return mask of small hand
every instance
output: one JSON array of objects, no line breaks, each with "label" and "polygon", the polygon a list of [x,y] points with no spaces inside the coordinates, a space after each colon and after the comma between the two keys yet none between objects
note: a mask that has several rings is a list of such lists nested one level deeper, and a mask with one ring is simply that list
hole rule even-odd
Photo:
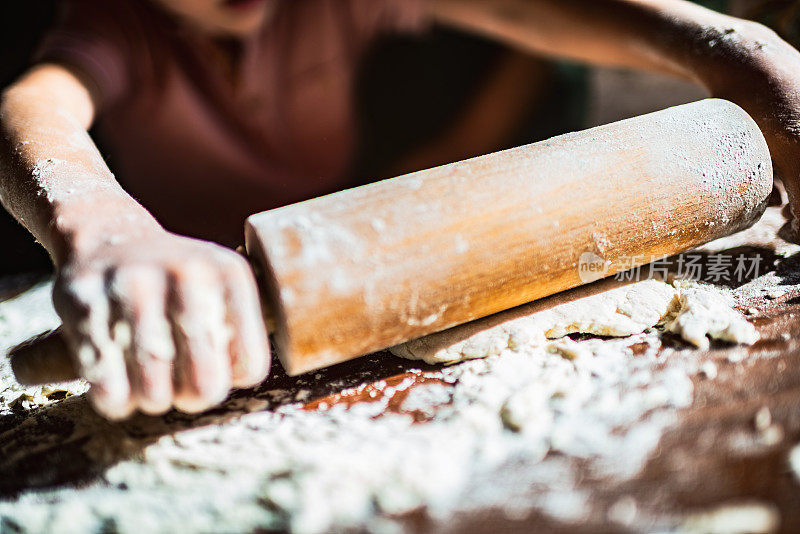
[{"label": "small hand", "polygon": [[64,323],[64,330],[81,373],[92,385],[90,398],[98,412],[111,418],[124,418],[136,409],[151,414],[163,413],[173,407],[186,412],[198,412],[224,400],[230,388],[251,386],[263,380],[269,369],[269,348],[255,280],[246,260],[232,250],[210,243],[155,230],[144,237],[140,236],[75,256],[61,268],[54,290],[54,304]]}]

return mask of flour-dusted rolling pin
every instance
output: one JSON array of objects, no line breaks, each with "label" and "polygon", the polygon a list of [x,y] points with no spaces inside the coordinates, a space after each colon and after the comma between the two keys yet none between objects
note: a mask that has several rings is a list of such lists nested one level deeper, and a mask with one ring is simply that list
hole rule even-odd
[{"label": "flour-dusted rolling pin", "polygon": [[[667,255],[675,254],[749,226],[762,214],[772,187],[772,164],[766,142],[753,120],[737,106],[724,100],[711,99],[368,185],[251,216],[246,223],[246,246],[259,275],[281,362],[290,376],[307,372],[498,312]],[[15,353],[12,361],[17,378],[29,384],[70,375],[62,342],[52,336]],[[48,373],[48,365],[59,372],[57,377]]]}]

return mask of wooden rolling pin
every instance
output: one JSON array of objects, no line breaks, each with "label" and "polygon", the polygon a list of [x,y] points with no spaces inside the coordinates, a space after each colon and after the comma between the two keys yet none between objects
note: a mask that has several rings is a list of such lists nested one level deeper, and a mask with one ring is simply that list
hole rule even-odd
[{"label": "wooden rolling pin", "polygon": [[[311,371],[538,299],[659,258],[680,252],[752,225],[763,212],[772,186],[772,166],[767,144],[755,123],[742,109],[727,101],[711,99],[388,180],[250,216],[246,224],[246,247],[259,276],[280,359],[290,376]],[[64,343],[57,338],[35,342],[14,353],[12,361],[18,380],[31,384],[75,374],[65,360]]]}]

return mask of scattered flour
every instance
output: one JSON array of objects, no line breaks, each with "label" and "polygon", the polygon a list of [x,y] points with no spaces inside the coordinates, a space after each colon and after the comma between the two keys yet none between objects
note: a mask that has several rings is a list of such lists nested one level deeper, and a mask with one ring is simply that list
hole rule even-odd
[{"label": "scattered flour", "polygon": [[609,509],[606,515],[611,522],[624,526],[632,526],[636,518],[638,511],[638,507],[635,499],[630,496],[624,496],[616,501]]},{"label": "scattered flour", "polygon": [[[395,516],[424,508],[434,518],[446,518],[459,511],[495,506],[512,516],[527,514],[532,507],[551,518],[568,523],[584,520],[597,512],[581,481],[589,477],[610,484],[636,476],[656,449],[664,431],[678,420],[678,411],[691,405],[693,396],[692,376],[700,371],[701,360],[694,351],[663,347],[658,331],[648,327],[674,317],[681,287],[650,280],[644,292],[615,292],[611,300],[595,300],[598,320],[578,309],[569,315],[564,310],[581,306],[577,301],[544,313],[550,326],[531,335],[505,323],[498,343],[484,333],[447,354],[478,358],[436,370],[411,372],[426,381],[420,385],[372,383],[382,391],[369,402],[326,404],[308,410],[308,391],[258,390],[248,399],[231,399],[222,410],[226,417],[205,416],[205,424],[183,430],[162,431],[159,440],[147,439],[142,428],[99,422],[82,395],[31,411],[44,417],[72,418],[74,441],[88,437],[85,454],[100,467],[100,475],[83,484],[24,490],[18,497],[0,500],[0,525],[16,532],[48,532],[55,523],[68,532],[187,532],[281,530],[304,533],[344,530],[386,531],[399,528]],[[49,303],[49,286],[43,285],[12,301],[0,304],[0,335],[5,347],[58,323]],[[546,337],[594,329],[623,338],[543,341]],[[106,468],[102,445],[118,438],[131,452]],[[629,503],[622,503],[613,510],[613,520],[634,527],[641,514]],[[18,390],[3,367],[2,395]],[[497,469],[512,469],[514,483],[498,483]],[[15,429],[0,433],[0,449],[14,443]],[[396,394],[405,394],[399,408],[389,409]],[[154,417],[153,426],[165,423]]]},{"label": "scattered flour", "polygon": [[711,360],[707,360],[702,364],[700,369],[701,375],[710,380],[712,380],[717,377],[718,373],[718,369],[715,363]]},{"label": "scattered flour", "polygon": [[[40,527],[67,516],[82,531],[100,531],[112,524],[115,531],[202,532],[224,530],[282,529],[312,533],[363,525],[369,530],[379,529],[388,516],[424,508],[436,518],[477,505],[505,506],[509,495],[503,491],[477,497],[467,489],[472,479],[491,476],[494,468],[519,459],[540,469],[530,473],[537,480],[550,469],[560,482],[523,502],[559,519],[571,522],[586,517],[592,510],[579,489],[577,467],[563,465],[563,457],[548,452],[585,459],[595,476],[621,480],[637,473],[656,446],[665,428],[677,420],[676,410],[692,403],[691,367],[680,357],[657,356],[658,336],[650,333],[623,340],[577,342],[591,347],[592,356],[569,359],[542,351],[505,353],[425,373],[442,382],[410,389],[400,413],[387,412],[388,395],[371,402],[311,411],[299,403],[241,416],[227,422],[174,433],[144,447],[140,455],[117,463],[88,487],[25,491],[18,499],[0,503],[0,519],[10,525],[25,525],[31,533],[45,531]],[[633,342],[653,344],[653,349],[633,359],[626,344]],[[422,409],[432,418],[419,425],[408,412]]]}]

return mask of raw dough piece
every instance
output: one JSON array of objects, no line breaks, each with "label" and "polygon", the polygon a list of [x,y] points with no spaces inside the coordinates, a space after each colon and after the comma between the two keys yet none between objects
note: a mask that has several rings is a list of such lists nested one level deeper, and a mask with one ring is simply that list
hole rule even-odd
[{"label": "raw dough piece", "polygon": [[428,363],[445,363],[496,355],[507,349],[518,350],[524,347],[544,346],[551,351],[570,356],[571,347],[561,342],[547,344],[549,339],[557,339],[573,333],[584,333],[605,336],[622,337],[640,333],[653,326],[664,324],[665,330],[679,334],[683,339],[701,349],[708,349],[710,338],[736,343],[752,344],[759,338],[755,328],[732,307],[732,298],[720,289],[691,281],[677,281],[672,284],[653,279],[629,283],[607,280],[578,288],[455,328],[427,336],[389,349],[394,354],[404,358],[422,360]]},{"label": "raw dough piece", "polygon": [[733,298],[711,286],[684,281],[675,281],[680,297],[680,312],[666,326],[666,330],[680,335],[683,339],[701,349],[708,349],[710,338],[733,343],[753,344],[759,337],[754,327],[732,308]]},{"label": "raw dough piece", "polygon": [[420,359],[430,363],[452,362],[495,355],[509,348],[515,350],[525,347],[546,345],[547,340],[562,337],[572,333],[588,333],[606,336],[626,336],[638,333],[663,321],[673,312],[677,311],[677,293],[674,287],[659,280],[646,280],[634,283],[625,283],[614,280],[604,280],[525,305],[499,314],[399,345],[390,349],[395,355],[411,359]]}]

